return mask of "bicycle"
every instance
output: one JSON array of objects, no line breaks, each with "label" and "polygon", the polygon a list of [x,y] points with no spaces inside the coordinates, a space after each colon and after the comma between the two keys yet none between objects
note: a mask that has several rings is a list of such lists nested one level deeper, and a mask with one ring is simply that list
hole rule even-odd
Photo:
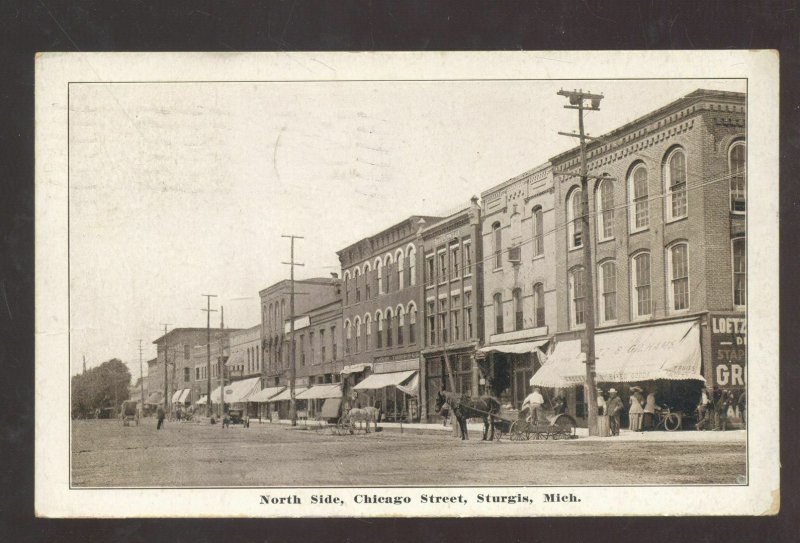
[{"label": "bicycle", "polygon": [[655,430],[662,429],[666,431],[674,431],[678,430],[682,427],[683,415],[681,412],[672,412],[669,407],[665,407],[654,413],[658,418],[658,422],[655,427]]}]

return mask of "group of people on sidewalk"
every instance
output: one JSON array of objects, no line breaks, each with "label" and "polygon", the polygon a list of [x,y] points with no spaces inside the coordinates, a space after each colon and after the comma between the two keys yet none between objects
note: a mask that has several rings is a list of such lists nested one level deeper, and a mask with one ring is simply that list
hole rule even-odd
[{"label": "group of people on sidewalk", "polygon": [[701,391],[701,396],[697,408],[698,420],[696,429],[702,431],[708,429],[726,431],[729,418],[735,415],[737,409],[742,423],[746,428],[747,420],[747,396],[745,389],[736,397],[733,391],[723,390],[715,386],[710,391],[705,388]]}]

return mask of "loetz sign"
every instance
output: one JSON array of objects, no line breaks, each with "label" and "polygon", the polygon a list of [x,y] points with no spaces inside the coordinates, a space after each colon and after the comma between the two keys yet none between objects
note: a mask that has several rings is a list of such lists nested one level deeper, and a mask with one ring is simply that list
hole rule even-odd
[{"label": "loetz sign", "polygon": [[732,316],[712,315],[710,319],[712,368],[714,372],[713,384],[722,388],[744,387],[746,383],[747,336],[747,319],[742,316]]}]

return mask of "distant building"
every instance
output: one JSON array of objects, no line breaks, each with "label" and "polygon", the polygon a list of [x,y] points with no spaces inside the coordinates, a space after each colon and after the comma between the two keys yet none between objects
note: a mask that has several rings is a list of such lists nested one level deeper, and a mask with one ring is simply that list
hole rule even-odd
[{"label": "distant building", "polygon": [[[342,372],[345,398],[350,405],[380,405],[388,419],[420,419],[419,388],[420,355],[424,342],[421,336],[422,324],[419,320],[421,299],[421,252],[417,235],[420,229],[439,221],[440,217],[412,216],[379,233],[360,240],[337,252],[342,267],[343,281],[344,366]],[[385,376],[361,384],[369,374]]]}]

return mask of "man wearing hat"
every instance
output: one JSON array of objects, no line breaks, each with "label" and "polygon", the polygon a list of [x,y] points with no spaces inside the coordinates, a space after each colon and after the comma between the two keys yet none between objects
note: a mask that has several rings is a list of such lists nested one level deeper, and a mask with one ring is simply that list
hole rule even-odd
[{"label": "man wearing hat", "polygon": [[629,427],[631,431],[642,431],[642,423],[644,400],[642,396],[642,391],[643,389],[637,386],[634,386],[629,389],[632,393],[629,400],[630,401],[629,416]]},{"label": "man wearing hat", "polygon": [[621,399],[617,396],[617,392],[614,388],[610,388],[608,392],[609,396],[609,400],[607,402],[607,409],[609,417],[609,421],[610,431],[612,436],[618,436],[620,429],[620,415],[623,409],[623,404]]},{"label": "man wearing hat", "polygon": [[544,419],[542,410],[542,406],[544,403],[544,399],[539,388],[534,388],[533,392],[526,397],[523,402],[521,408],[522,409],[530,408],[530,420],[535,423]]},{"label": "man wearing hat", "polygon": [[602,389],[598,387],[596,391],[598,415],[602,416],[606,414],[607,410],[607,406],[605,398]]}]

